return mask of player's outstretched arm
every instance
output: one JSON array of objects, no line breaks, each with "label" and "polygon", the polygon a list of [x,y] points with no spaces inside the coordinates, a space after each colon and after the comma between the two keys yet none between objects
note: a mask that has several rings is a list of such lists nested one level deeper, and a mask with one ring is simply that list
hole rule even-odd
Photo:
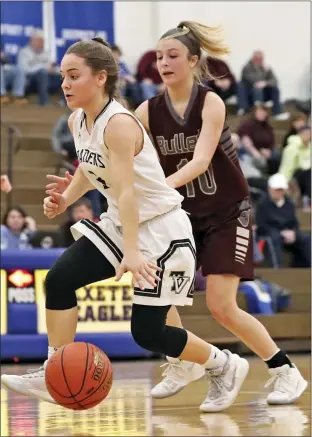
[{"label": "player's outstretched arm", "polygon": [[195,179],[206,171],[210,164],[220,139],[225,119],[225,105],[219,96],[212,92],[208,92],[206,96],[204,106],[202,112],[202,128],[194,150],[193,158],[183,167],[175,173],[171,175],[167,178],[167,182],[171,187],[176,188],[180,187]]},{"label": "player's outstretched arm", "polygon": [[112,182],[117,200],[120,221],[122,226],[122,230],[124,247],[124,256],[115,280],[119,280],[126,271],[131,271],[134,279],[141,289],[145,289],[143,279],[147,280],[154,288],[158,278],[152,269],[160,269],[148,261],[140,252],[138,236],[139,228],[139,212],[137,199],[134,184],[134,157],[143,142],[143,134],[141,129],[135,119],[128,115],[124,114],[117,114],[111,119],[106,127],[104,141],[109,151],[109,161],[112,177]]}]

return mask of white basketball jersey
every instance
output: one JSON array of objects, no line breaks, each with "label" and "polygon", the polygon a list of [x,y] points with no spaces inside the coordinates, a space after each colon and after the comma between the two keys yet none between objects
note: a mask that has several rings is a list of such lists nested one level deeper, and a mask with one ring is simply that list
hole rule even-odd
[{"label": "white basketball jersey", "polygon": [[97,117],[94,122],[91,134],[89,134],[86,125],[85,115],[82,109],[77,110],[75,118],[73,131],[76,150],[80,165],[85,175],[96,189],[100,191],[107,199],[108,205],[107,215],[114,221],[116,225],[120,225],[119,215],[117,205],[110,169],[108,148],[104,142],[104,132],[107,125],[112,116],[123,113],[131,116],[137,121],[143,132],[144,138],[144,143],[141,152],[134,159],[134,183],[139,209],[139,218],[141,223],[154,217],[165,213],[171,210],[176,206],[181,205],[183,198],[177,191],[169,187],[166,182],[164,173],[159,162],[158,156],[150,139],[142,125],[132,114],[113,98]]}]

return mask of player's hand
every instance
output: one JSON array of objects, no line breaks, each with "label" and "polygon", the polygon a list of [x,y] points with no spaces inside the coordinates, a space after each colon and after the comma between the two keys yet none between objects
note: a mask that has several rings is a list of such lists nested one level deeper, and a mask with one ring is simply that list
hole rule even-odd
[{"label": "player's hand", "polygon": [[53,190],[59,193],[60,194],[62,194],[69,185],[73,177],[67,170],[64,177],[61,177],[53,175],[47,175],[46,178],[53,183],[46,185],[46,189],[49,190]]},{"label": "player's hand", "polygon": [[60,194],[54,191],[47,191],[47,195],[48,193],[50,195],[44,199],[43,207],[44,211],[44,215],[50,219],[52,219],[66,211],[67,207],[65,197]]},{"label": "player's hand", "polygon": [[12,187],[7,175],[1,175],[1,190],[6,193],[9,193],[12,189]]},{"label": "player's hand", "polygon": [[141,290],[145,289],[144,283],[144,279],[154,288],[161,279],[156,275],[155,271],[161,271],[162,269],[154,264],[147,260],[140,251],[135,251],[124,255],[123,259],[119,267],[116,277],[116,281],[119,281],[125,272],[130,271],[133,275],[133,282],[137,283]]}]

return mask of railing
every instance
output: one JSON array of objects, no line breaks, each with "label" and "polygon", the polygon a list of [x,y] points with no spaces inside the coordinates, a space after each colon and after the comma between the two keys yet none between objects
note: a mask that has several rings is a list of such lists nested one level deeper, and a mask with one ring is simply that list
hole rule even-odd
[{"label": "railing", "polygon": [[[17,127],[7,123],[1,121],[1,130],[6,129],[8,134],[6,148],[7,146],[7,166],[6,173],[13,187],[14,186],[13,175],[13,156],[16,154],[20,147],[21,133]],[[6,196],[7,200],[7,208],[10,208],[12,205],[12,191]],[[1,144],[1,148],[5,147],[5,145]]]}]

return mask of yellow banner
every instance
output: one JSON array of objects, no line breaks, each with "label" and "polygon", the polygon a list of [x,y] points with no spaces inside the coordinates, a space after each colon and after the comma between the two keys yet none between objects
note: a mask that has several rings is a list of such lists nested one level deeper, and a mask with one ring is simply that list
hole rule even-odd
[{"label": "yellow banner", "polygon": [[[131,282],[132,278],[132,274],[125,274],[119,282],[115,282],[113,279],[109,279],[91,284],[76,291],[78,306],[78,320],[77,333],[96,333],[119,332],[130,332],[130,324],[132,304],[133,290]],[[44,281],[48,270],[35,270],[35,281],[36,299],[38,311],[37,323],[38,333],[47,333],[45,318],[45,296]]]},{"label": "yellow banner", "polygon": [[3,335],[7,333],[7,275],[6,271],[2,270],[1,271],[1,335]]}]

